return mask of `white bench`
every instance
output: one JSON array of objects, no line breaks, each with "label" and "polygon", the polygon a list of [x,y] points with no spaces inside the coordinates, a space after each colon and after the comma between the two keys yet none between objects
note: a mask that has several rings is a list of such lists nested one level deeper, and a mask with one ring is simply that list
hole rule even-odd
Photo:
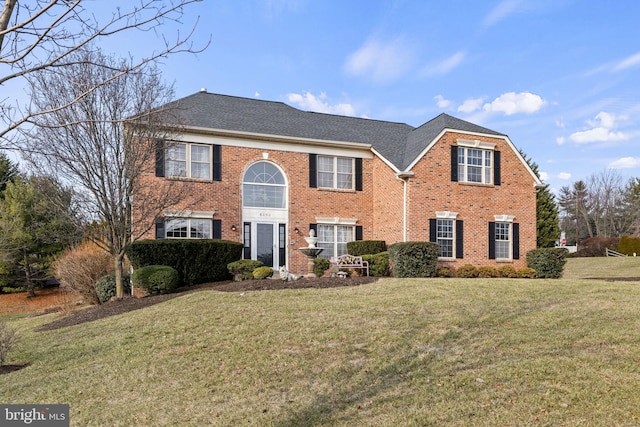
[{"label": "white bench", "polygon": [[338,269],[343,268],[357,268],[366,271],[366,275],[369,276],[369,263],[363,260],[362,256],[355,256],[347,254],[336,257],[331,257],[330,261],[331,265]]}]

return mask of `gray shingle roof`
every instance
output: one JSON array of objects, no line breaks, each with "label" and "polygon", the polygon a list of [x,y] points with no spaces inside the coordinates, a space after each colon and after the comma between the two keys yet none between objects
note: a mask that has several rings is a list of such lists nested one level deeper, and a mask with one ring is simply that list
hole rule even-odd
[{"label": "gray shingle roof", "polygon": [[407,124],[302,111],[280,102],[267,101],[201,92],[173,101],[170,106],[178,106],[180,123],[185,126],[253,133],[269,135],[322,140],[329,142],[344,142],[368,144],[400,170],[404,170],[428,145],[443,129],[452,129],[501,136],[505,135],[443,113],[419,127],[415,128]]}]

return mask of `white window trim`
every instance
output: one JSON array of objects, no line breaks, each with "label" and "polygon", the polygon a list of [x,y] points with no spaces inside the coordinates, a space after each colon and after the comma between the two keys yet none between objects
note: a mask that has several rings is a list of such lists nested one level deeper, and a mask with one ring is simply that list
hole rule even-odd
[{"label": "white window trim", "polygon": [[[351,157],[336,156],[328,155],[317,155],[318,161],[316,169],[316,175],[318,175],[320,173],[328,173],[319,170],[319,157],[327,158],[331,158],[333,161],[333,172],[332,187],[321,186],[318,177],[316,176],[317,182],[318,183],[317,187],[323,189],[331,189],[336,190],[351,191],[355,190],[355,181],[356,177],[355,166],[355,158]],[[341,159],[347,159],[351,161],[351,188],[342,188],[338,187],[338,167],[337,165],[339,157]]]},{"label": "white window trim", "polygon": [[[185,142],[171,142],[171,146],[185,145],[185,154],[186,168],[185,172],[186,176],[170,175],[168,164],[171,160],[168,156],[168,147],[165,153],[165,166],[166,176],[169,178],[173,178],[192,179],[208,181],[212,179],[213,175],[213,152],[211,144],[206,144],[189,142]],[[209,178],[192,177],[192,170],[191,147],[194,146],[200,146],[207,147],[208,152]],[[195,162],[198,163],[205,163],[203,162]]]},{"label": "white window trim", "polygon": [[497,248],[497,242],[500,241],[496,238],[494,243],[496,246],[496,261],[513,261],[513,222],[516,217],[512,215],[508,215],[502,214],[504,215],[493,215],[496,223],[505,223],[509,224],[509,237],[508,244],[509,252],[508,257],[504,258],[505,257],[498,257]]},{"label": "white window trim", "polygon": [[[210,221],[209,230],[211,234],[209,238],[213,238],[213,224],[212,217],[196,217],[174,216],[165,216],[165,228],[164,237],[167,239],[207,239],[205,238],[191,237],[190,233],[191,227],[191,220],[206,220]],[[186,220],[187,224],[187,237],[178,237],[168,236],[169,230],[167,226],[167,222],[173,220],[182,220],[180,219]]]},{"label": "white window trim", "polygon": [[206,219],[212,219],[216,213],[216,211],[203,211],[181,210],[183,211],[175,210],[166,210],[162,213],[164,213],[164,217],[171,218],[183,218]]},{"label": "white window trim", "polygon": [[[352,232],[351,239],[347,242],[339,242],[345,244],[351,241],[355,241],[356,233],[355,222],[352,223],[349,219],[348,222],[322,222],[318,221],[317,226],[325,226],[334,228],[334,239],[337,238],[337,234],[335,231],[335,228],[339,226],[346,227],[350,227]],[[338,243],[337,239],[333,240],[333,253],[337,253]],[[339,219],[337,218],[328,218],[331,219]],[[321,219],[320,217],[316,219]]]},{"label": "white window trim", "polygon": [[351,218],[328,217],[316,217],[316,223],[324,225],[350,225],[355,226],[359,220]]},{"label": "white window trim", "polygon": [[[458,215],[458,212],[444,211],[436,211],[436,220],[439,219],[450,220],[453,222],[452,227],[452,257],[443,257],[439,256],[438,259],[441,260],[455,260],[456,250],[456,219]],[[437,236],[436,238],[436,244],[437,242]]]},{"label": "white window trim", "polygon": [[483,141],[475,140],[471,140],[457,139],[457,145],[461,147],[470,148],[475,148],[479,149],[495,151],[496,144]]},{"label": "white window trim", "polygon": [[458,212],[444,211],[436,211],[436,218],[439,219],[451,219],[455,220],[458,216]]}]

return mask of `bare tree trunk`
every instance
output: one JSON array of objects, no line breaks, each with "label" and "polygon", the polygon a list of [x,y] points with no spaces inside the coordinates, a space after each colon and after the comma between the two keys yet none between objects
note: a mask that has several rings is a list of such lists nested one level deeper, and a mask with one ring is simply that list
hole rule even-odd
[{"label": "bare tree trunk", "polygon": [[123,279],[124,273],[124,252],[120,252],[115,255],[114,259],[115,263],[115,269],[116,291],[116,298],[121,299],[124,295]]},{"label": "bare tree trunk", "polygon": [[28,297],[35,297],[35,286],[31,276],[31,271],[28,254],[26,249],[23,249],[23,255],[25,274],[25,280],[27,285]]},{"label": "bare tree trunk", "polygon": [[4,36],[4,32],[7,28],[9,23],[10,18],[13,12],[14,7],[18,0],[5,0],[5,2],[1,12],[0,13],[0,53],[3,46]]}]

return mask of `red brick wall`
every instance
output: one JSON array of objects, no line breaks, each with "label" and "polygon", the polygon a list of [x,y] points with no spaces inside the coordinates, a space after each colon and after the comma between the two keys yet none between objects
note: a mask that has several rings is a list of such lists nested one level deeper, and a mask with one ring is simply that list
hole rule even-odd
[{"label": "red brick wall", "polygon": [[[495,221],[494,215],[515,215],[514,222],[520,223],[520,259],[512,261],[515,268],[526,267],[525,255],[527,251],[536,248],[536,192],[533,178],[514,152],[504,139],[472,136],[447,132],[414,167],[415,176],[409,182],[409,223],[408,240],[421,241],[429,241],[429,219],[436,216],[436,211],[449,211],[458,212],[457,220],[464,220],[464,258],[451,263],[454,267],[469,263],[477,266],[490,265],[498,266],[502,264],[488,258],[488,223]],[[497,186],[452,182],[450,175],[450,145],[457,145],[457,139],[470,139],[496,143],[495,151],[501,151],[501,185]]]},{"label": "red brick wall", "polygon": [[[526,252],[536,246],[535,190],[532,177],[504,139],[446,133],[413,168],[414,176],[408,180],[407,241],[429,241],[429,218],[435,218],[435,212],[448,210],[460,213],[457,218],[464,221],[464,258],[453,262],[454,267],[469,263],[476,265],[497,265],[496,261],[488,259],[488,222],[494,221],[494,215],[515,215],[515,222],[520,223],[520,259],[513,262],[514,267],[524,267]],[[387,244],[403,241],[403,182],[396,178],[395,172],[379,158],[363,159],[363,191],[334,191],[309,187],[308,154],[284,151],[268,151],[268,159],[283,170],[288,181],[289,215],[287,261],[290,270],[297,273],[306,273],[307,259],[296,249],[307,245],[303,238],[308,232],[309,224],[316,223],[316,217],[333,217],[357,219],[357,225],[363,226],[364,239],[386,240]],[[145,182],[152,186],[168,181],[172,182],[173,192],[182,195],[182,201],[173,208],[216,212],[214,218],[222,220],[222,239],[242,242],[242,215],[241,182],[244,171],[254,162],[263,160],[264,149],[222,146],[222,181],[207,182],[195,180],[158,178],[151,175],[145,176]],[[450,146],[456,144],[458,138],[473,139],[495,143],[497,150],[501,151],[502,181],[500,186],[489,186],[450,182]],[[153,229],[146,234],[145,238],[155,238]],[[239,226],[235,232],[230,229],[233,224]]]}]

